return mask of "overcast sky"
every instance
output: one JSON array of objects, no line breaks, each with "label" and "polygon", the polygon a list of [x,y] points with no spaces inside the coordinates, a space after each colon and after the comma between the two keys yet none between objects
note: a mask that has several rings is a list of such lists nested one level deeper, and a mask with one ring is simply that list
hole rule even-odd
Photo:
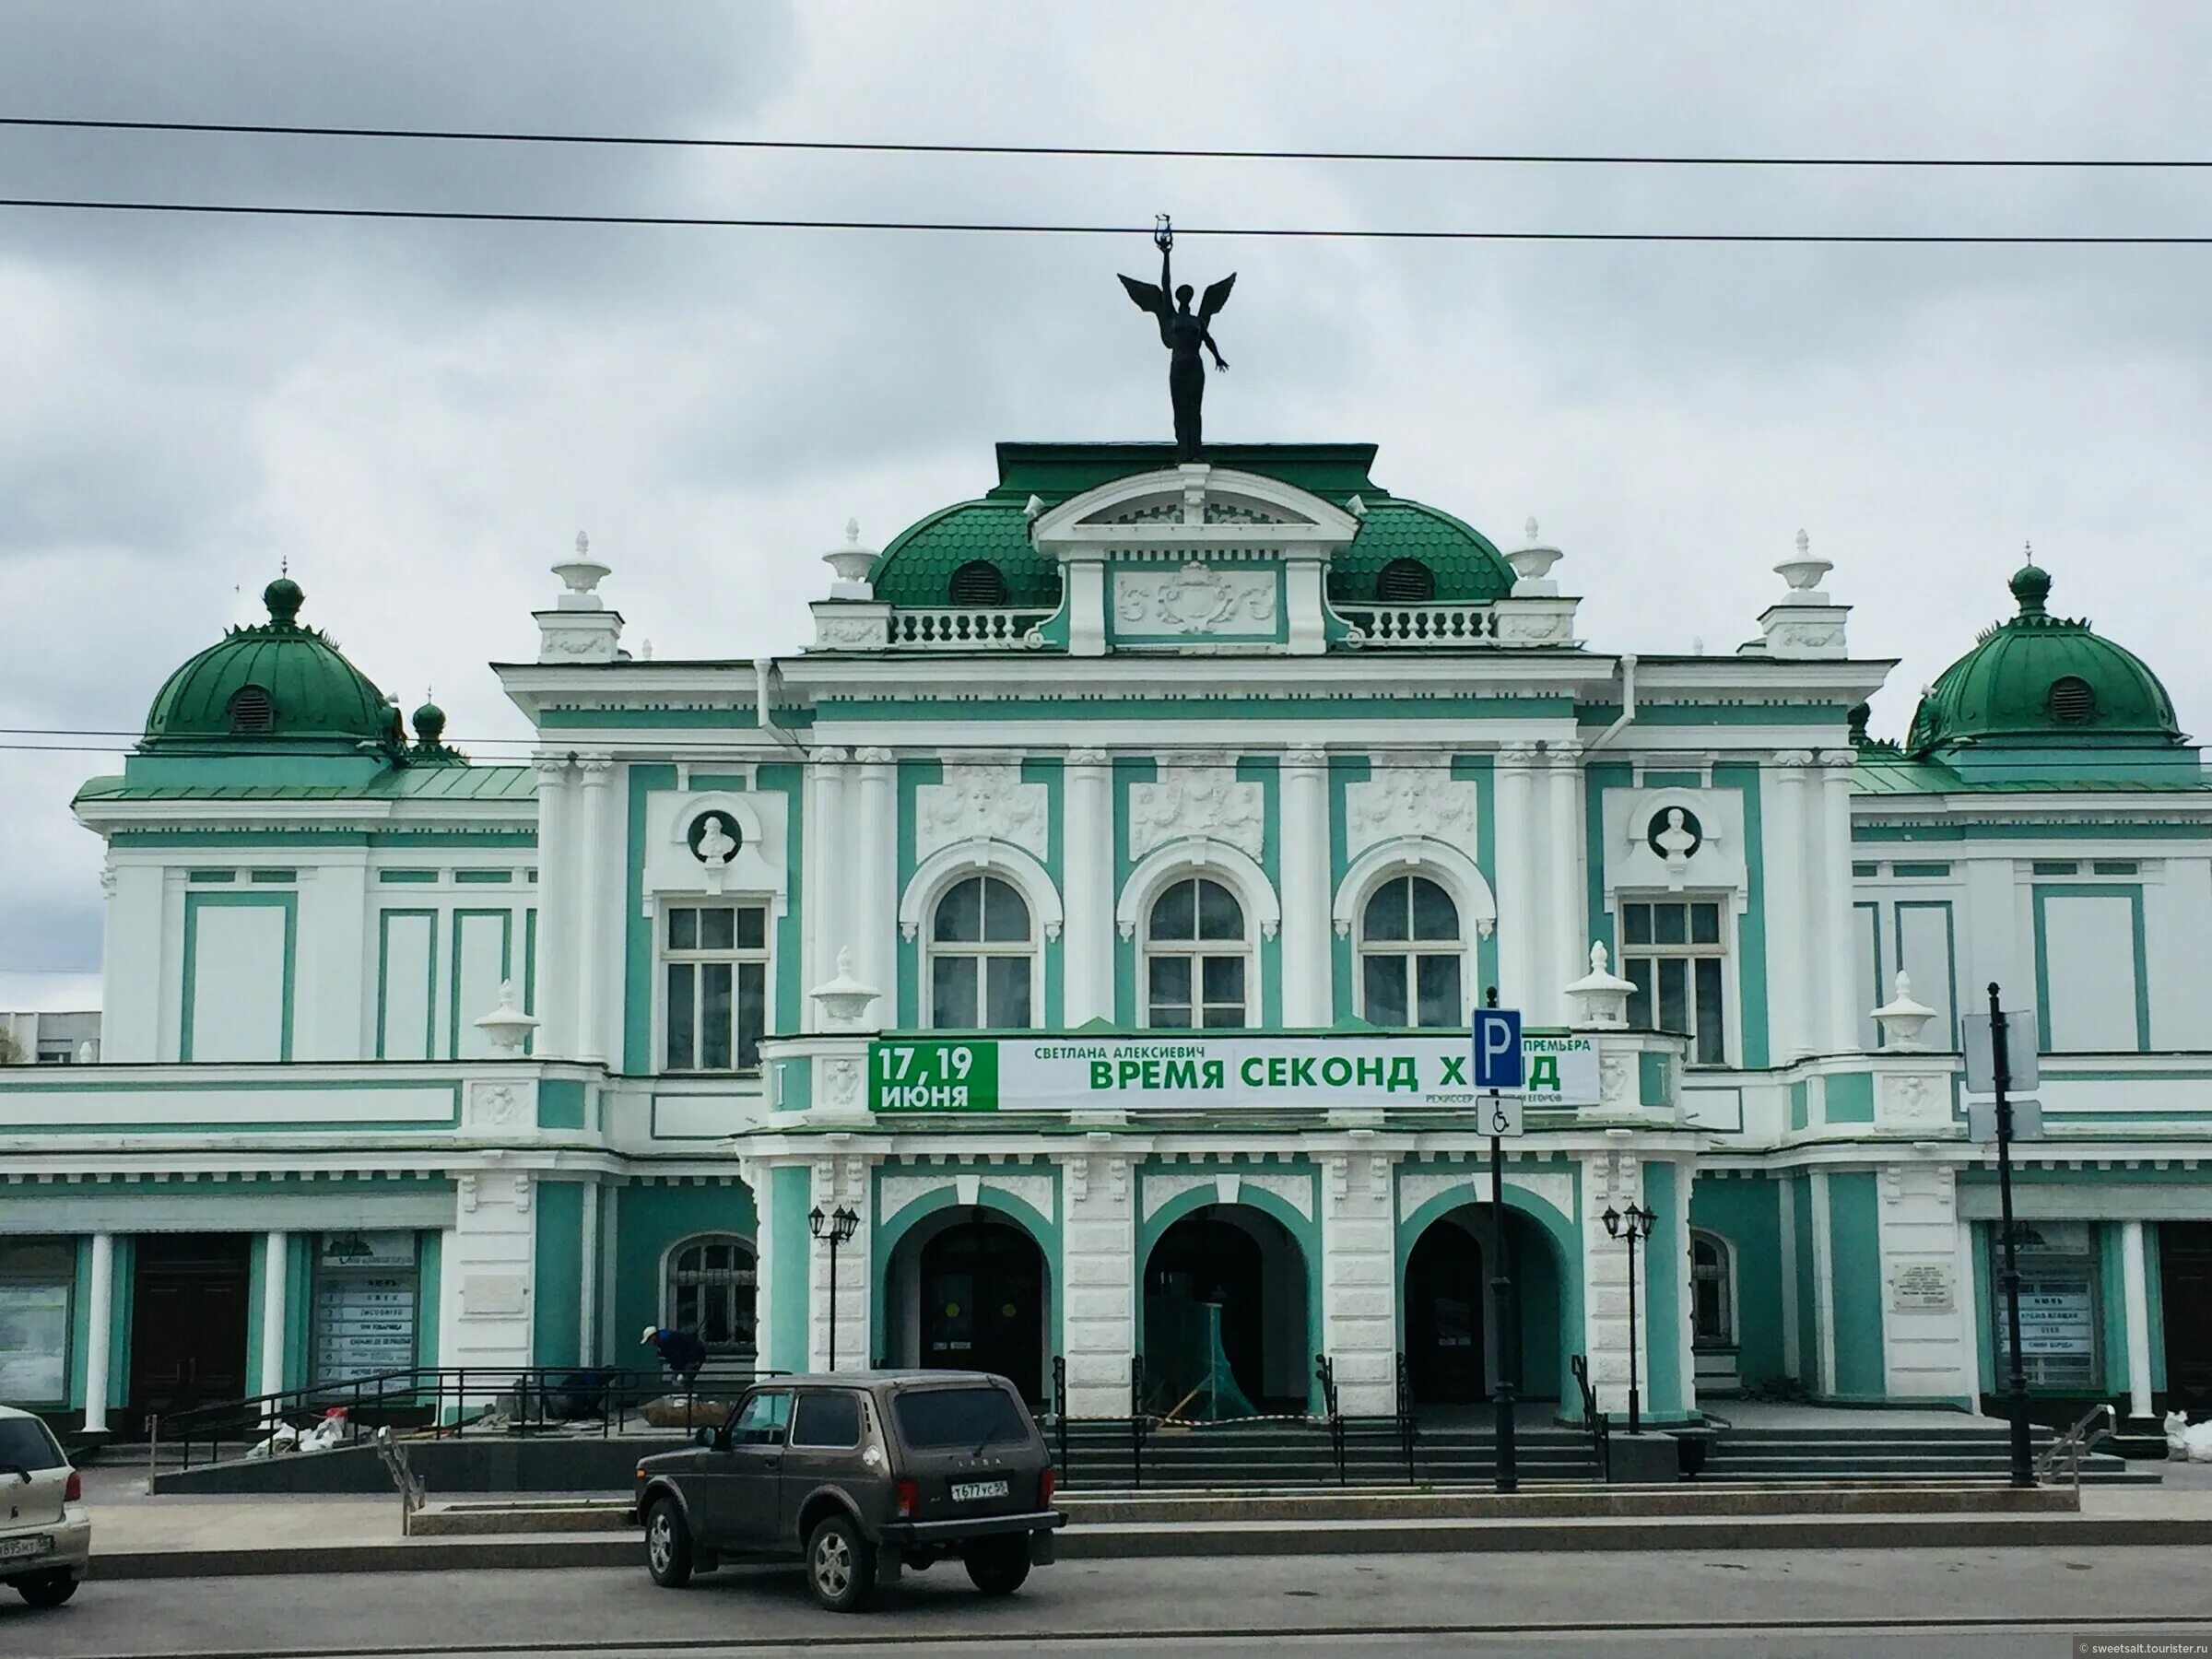
[{"label": "overcast sky", "polygon": [[[614,571],[605,590],[661,657],[793,652],[848,515],[871,542],[992,482],[994,441],[1168,438],[1164,355],[1112,276],[1148,268],[1147,241],[161,218],[0,209],[0,725],[135,730],[167,671],[220,634],[288,557],[314,621],[409,708],[432,686],[462,746],[527,735],[485,664],[531,656],[551,563],[581,526]],[[1595,649],[1724,652],[1750,635],[1799,526],[1830,559],[1858,656],[1900,658],[1875,724],[1899,735],[1917,690],[2010,606],[2002,585],[2030,538],[2066,614],[2085,614],[2161,671],[2189,730],[2212,728],[2206,609],[2212,250],[1769,249],[1188,240],[1182,275],[1241,276],[1216,334],[1236,369],[1209,388],[1206,430],[1218,441],[1376,441],[1378,482],[1461,514],[1509,547],[1536,515]],[[246,4],[16,0],[0,11],[0,113],[689,135],[1248,147],[2200,156],[2212,11],[2172,4],[1927,6],[1781,9],[1766,5],[928,5]],[[795,156],[0,131],[0,194],[692,214],[1256,224],[1685,229],[2212,232],[2208,174],[1745,172]],[[99,845],[67,814],[72,789],[118,756],[0,754],[0,969],[48,973],[99,965]]]}]

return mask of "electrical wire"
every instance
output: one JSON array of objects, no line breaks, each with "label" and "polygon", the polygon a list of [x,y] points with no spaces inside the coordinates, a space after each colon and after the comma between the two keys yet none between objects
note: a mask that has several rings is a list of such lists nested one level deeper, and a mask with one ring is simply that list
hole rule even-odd
[{"label": "electrical wire", "polygon": [[757,151],[1100,159],[1146,159],[1601,167],[1959,170],[2099,170],[2183,171],[2212,169],[2212,159],[2176,157],[2020,157],[1663,154],[1653,153],[1271,149],[718,137],[21,116],[0,116],[0,126],[96,131],[566,146],[687,148]]},{"label": "electrical wire", "polygon": [[[1125,224],[1036,224],[1003,221],[924,221],[367,207],[262,204],[96,200],[75,198],[0,197],[0,208],[76,210],[114,213],[653,228],[816,230],[1041,236],[1149,236],[1154,227]],[[2121,247],[2196,247],[2212,245],[2212,234],[2118,233],[1773,232],[1488,229],[1419,228],[1198,226],[1179,228],[1181,235],[1230,238],[1471,242],[1822,245]]]}]

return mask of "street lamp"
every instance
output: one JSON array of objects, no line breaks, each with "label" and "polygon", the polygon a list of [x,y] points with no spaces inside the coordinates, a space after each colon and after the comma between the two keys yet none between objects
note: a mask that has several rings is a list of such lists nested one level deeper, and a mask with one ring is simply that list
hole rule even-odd
[{"label": "street lamp", "polygon": [[1649,1238],[1656,1218],[1654,1212],[1631,1201],[1625,1214],[1609,1206],[1601,1216],[1609,1236],[1626,1239],[1629,1252],[1629,1347],[1630,1350],[1629,1432],[1632,1435],[1640,1433],[1640,1394],[1638,1359],[1636,1257],[1638,1241]]},{"label": "street lamp", "polygon": [[839,1249],[851,1239],[858,1225],[859,1216],[842,1204],[827,1215],[818,1204],[809,1213],[807,1218],[810,1234],[818,1241],[827,1240],[830,1249],[830,1322],[828,1370],[836,1371],[838,1277],[837,1261]]}]

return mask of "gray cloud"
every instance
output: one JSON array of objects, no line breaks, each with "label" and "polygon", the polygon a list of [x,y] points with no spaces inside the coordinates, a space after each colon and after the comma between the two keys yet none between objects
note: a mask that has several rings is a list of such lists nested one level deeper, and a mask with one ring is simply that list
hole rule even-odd
[{"label": "gray cloud", "polygon": [[[484,663],[529,654],[549,564],[581,524],[615,568],[608,592],[661,655],[747,655],[799,645],[825,548],[852,512],[873,540],[992,481],[994,440],[1164,435],[1164,360],[1112,277],[1151,258],[1142,236],[1109,241],[98,218],[16,212],[0,230],[0,590],[7,595],[0,707],[12,725],[135,727],[167,669],[208,641],[288,557],[316,619],[406,703],[433,684],[461,741],[524,735]],[[1901,730],[1915,690],[2007,606],[2002,582],[2032,535],[2067,611],[2087,612],[2164,674],[2189,725],[2212,726],[2212,664],[2194,644],[2211,515],[2201,488],[2212,347],[2198,253],[1452,246],[1188,239],[1187,274],[1243,273],[1220,335],[1236,370],[1210,392],[1208,429],[1226,438],[1377,440],[1382,482],[1455,511],[1510,545],[1531,512],[1566,548],[1585,635],[1599,649],[1734,649],[1781,585],[1769,571],[1802,524],[1829,557],[1862,654],[1901,656],[1877,725]],[[2212,20],[2157,5],[2012,7],[1980,20],[1905,6],[1853,7],[1849,24],[1742,3],[1643,15],[1616,7],[1166,6],[1022,6],[78,5],[0,11],[0,107],[28,112],[469,127],[1319,147],[2188,153]],[[5,193],[785,215],[1199,223],[1931,229],[2206,229],[2199,182],[2129,175],[1719,173],[761,156],[0,132]],[[0,868],[0,967],[83,964],[98,953],[97,846],[66,815],[73,784],[115,757],[0,755],[10,858]]]}]

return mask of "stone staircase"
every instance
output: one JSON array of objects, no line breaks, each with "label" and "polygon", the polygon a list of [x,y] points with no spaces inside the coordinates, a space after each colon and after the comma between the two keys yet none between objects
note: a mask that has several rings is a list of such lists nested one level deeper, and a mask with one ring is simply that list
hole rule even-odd
[{"label": "stone staircase", "polygon": [[[1812,1485],[1871,1483],[2003,1484],[2010,1472],[2007,1433],[2003,1425],[1936,1418],[1923,1426],[1714,1429],[1696,1479],[1700,1483]],[[1144,1438],[1140,1480],[1126,1422],[1071,1422],[1062,1486],[1070,1492],[1320,1488],[1340,1484],[1335,1458],[1326,1425],[1286,1420],[1153,1430]],[[1343,1483],[1364,1488],[1490,1485],[1495,1477],[1495,1440],[1488,1427],[1434,1426],[1417,1429],[1411,1479],[1395,1424],[1392,1419],[1347,1419]],[[1594,1482],[1601,1477],[1589,1434],[1532,1414],[1516,1433],[1516,1469],[1524,1485]],[[2132,1464],[2100,1451],[2084,1463],[2084,1485],[2157,1484],[2159,1465]],[[2036,1430],[2037,1452],[2050,1445],[2051,1430]],[[1047,1441],[1057,1453],[1060,1440],[1048,1424]]]}]

